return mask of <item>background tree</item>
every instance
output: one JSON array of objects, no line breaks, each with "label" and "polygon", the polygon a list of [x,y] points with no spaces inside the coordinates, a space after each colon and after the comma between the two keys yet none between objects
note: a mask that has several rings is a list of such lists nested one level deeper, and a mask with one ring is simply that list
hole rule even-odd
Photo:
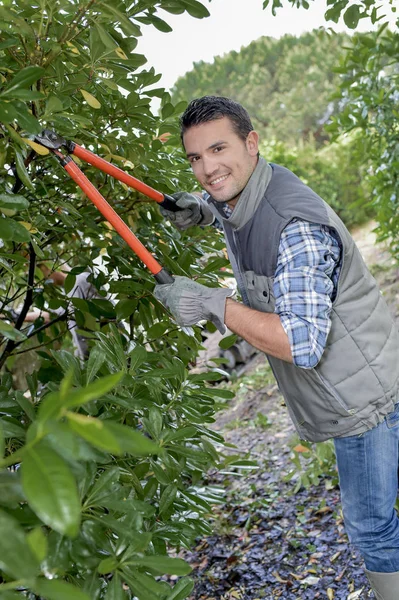
[{"label": "background tree", "polygon": [[[335,71],[341,75],[340,90],[334,95],[342,109],[332,119],[332,123],[328,129],[335,139],[354,140],[358,157],[365,169],[365,179],[370,191],[369,205],[376,214],[380,239],[389,241],[393,256],[399,260],[399,229],[398,208],[399,204],[398,157],[398,126],[399,72],[398,53],[399,47],[398,20],[393,28],[388,27],[388,17],[396,14],[397,8],[395,1],[390,0],[388,7],[372,0],[363,0],[355,2],[351,0],[330,0],[325,15],[326,21],[338,22],[341,17],[349,28],[355,30],[362,19],[369,18],[373,25],[378,25],[378,30],[365,34],[354,34],[351,44]],[[265,8],[271,5],[273,15],[282,4],[281,0],[266,0],[262,3]],[[310,3],[305,0],[287,0],[293,6],[308,8]]]},{"label": "background tree", "polygon": [[178,79],[172,90],[172,99],[177,102],[208,94],[223,95],[231,97],[245,106],[250,114],[255,127],[260,133],[262,138],[279,140],[292,146],[313,140],[320,146],[328,137],[324,127],[330,116],[338,111],[338,101],[332,100],[332,95],[335,91],[339,82],[339,75],[333,71],[344,52],[343,48],[349,41],[349,37],[343,34],[333,35],[324,30],[315,30],[297,37],[288,34],[280,38],[262,37],[243,48],[239,52],[233,51],[215,58],[213,63],[200,62],[195,64],[193,70]]},{"label": "background tree", "polygon": [[[184,561],[167,556],[171,549],[190,545],[195,537],[209,531],[205,518],[215,494],[201,488],[205,471],[229,460],[220,452],[221,437],[210,429],[218,398],[232,396],[229,392],[207,387],[206,380],[218,378],[218,373],[191,375],[188,370],[202,342],[198,327],[192,337],[178,328],[152,296],[153,279],[49,154],[32,139],[44,126],[82,144],[166,193],[191,185],[191,177],[179,149],[176,119],[184,104],[172,105],[169,94],[156,86],[159,76],[144,67],[146,58],[133,52],[144,23],[166,31],[171,29],[156,13],[161,8],[176,15],[185,12],[202,19],[209,11],[196,0],[158,0],[79,3],[73,0],[0,1],[0,239],[1,300],[0,343],[0,598],[97,599],[131,598],[181,600],[191,592],[192,582],[184,576],[172,586],[165,579],[164,574],[186,575],[191,569]],[[218,270],[226,264],[217,232],[197,230],[189,240],[163,221],[156,206],[89,166],[84,171],[167,269],[176,274],[187,274],[209,285],[217,285]],[[65,281],[65,293],[72,289],[76,275],[87,270],[99,296],[91,300],[76,298],[68,301],[64,292],[49,283],[37,265],[42,262],[50,269],[60,270],[66,263],[72,268]],[[84,364],[73,355],[66,324],[70,310],[89,341],[90,355]],[[65,307],[65,317],[25,324],[26,315],[33,308],[49,310]],[[26,385],[16,383],[17,360],[29,350],[32,369],[26,376]],[[161,98],[161,116],[155,116],[149,106],[153,95]],[[113,296],[114,304],[107,299],[104,285]],[[116,327],[118,321],[125,321],[125,332]]]},{"label": "background tree", "polygon": [[366,170],[364,152],[357,133],[331,144],[331,134],[326,127],[333,115],[339,115],[343,104],[341,95],[336,92],[341,79],[340,63],[353,43],[348,35],[316,31],[297,37],[286,35],[279,39],[262,37],[237,52],[233,51],[221,57],[216,57],[213,63],[198,62],[192,71],[179,78],[172,90],[172,98],[175,103],[208,94],[228,96],[243,104],[248,109],[255,128],[260,134],[262,155],[269,160],[287,166],[311,186],[334,208],[349,227],[361,223],[375,213],[369,205],[370,188],[365,180]]}]

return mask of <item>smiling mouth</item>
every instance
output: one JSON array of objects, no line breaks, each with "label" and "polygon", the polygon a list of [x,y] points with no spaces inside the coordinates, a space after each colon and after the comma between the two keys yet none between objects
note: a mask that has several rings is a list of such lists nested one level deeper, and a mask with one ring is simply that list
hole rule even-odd
[{"label": "smiling mouth", "polygon": [[224,176],[219,177],[216,179],[210,182],[210,185],[213,186],[218,184],[222,182],[227,179],[228,175],[224,175]]}]

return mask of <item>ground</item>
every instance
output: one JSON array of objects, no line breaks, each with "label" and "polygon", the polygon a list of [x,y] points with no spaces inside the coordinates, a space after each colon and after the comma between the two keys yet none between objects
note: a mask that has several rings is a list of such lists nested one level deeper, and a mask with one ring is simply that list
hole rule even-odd
[{"label": "ground", "polygon": [[[193,574],[196,584],[191,600],[255,600],[259,599],[306,600],[320,599],[337,600],[359,600],[373,597],[363,571],[361,559],[349,545],[343,526],[335,465],[331,443],[310,446],[310,451],[297,439],[286,409],[263,356],[258,353],[248,364],[244,375],[223,385],[235,390],[237,396],[218,415],[215,427],[236,450],[228,449],[257,460],[258,468],[254,470],[209,475],[209,484],[223,486],[227,491],[225,503],[217,506],[213,514],[215,534],[201,541],[193,551],[183,553],[194,569]],[[366,262],[379,282],[395,318],[399,320],[399,295],[398,272],[387,252],[376,242],[372,223],[356,230],[353,234]],[[293,460],[299,461],[303,466],[299,470]]]}]

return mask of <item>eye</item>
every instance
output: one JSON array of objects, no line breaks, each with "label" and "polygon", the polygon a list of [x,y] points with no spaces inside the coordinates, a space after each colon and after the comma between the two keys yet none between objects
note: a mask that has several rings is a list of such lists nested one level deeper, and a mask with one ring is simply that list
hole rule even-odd
[{"label": "eye", "polygon": [[225,148],[222,146],[218,146],[214,148],[214,153],[216,153],[220,152]]},{"label": "eye", "polygon": [[189,161],[191,164],[198,161],[200,157],[198,156],[191,156],[189,159]]}]

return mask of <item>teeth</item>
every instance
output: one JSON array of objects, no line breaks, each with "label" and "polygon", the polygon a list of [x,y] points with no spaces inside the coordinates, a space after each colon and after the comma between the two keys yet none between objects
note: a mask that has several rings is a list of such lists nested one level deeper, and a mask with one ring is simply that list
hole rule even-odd
[{"label": "teeth", "polygon": [[226,179],[228,175],[220,177],[219,178],[212,181],[211,184],[212,185],[214,185],[220,182],[225,180]]}]

